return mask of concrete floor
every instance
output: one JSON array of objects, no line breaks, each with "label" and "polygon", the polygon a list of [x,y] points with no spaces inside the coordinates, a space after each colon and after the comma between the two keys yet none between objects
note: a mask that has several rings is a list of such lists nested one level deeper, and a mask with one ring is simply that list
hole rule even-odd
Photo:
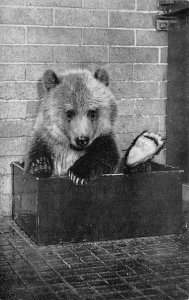
[{"label": "concrete floor", "polygon": [[0,220],[0,299],[28,300],[32,299],[43,300],[66,299],[70,300],[79,299],[105,299],[109,300],[114,299],[134,299],[138,300],[147,299],[160,300],[175,299],[184,300],[189,299],[189,235],[187,232],[180,235],[129,239],[117,241],[110,241],[87,243],[66,244],[53,246],[38,246],[28,238],[20,228],[10,219],[4,218]]}]

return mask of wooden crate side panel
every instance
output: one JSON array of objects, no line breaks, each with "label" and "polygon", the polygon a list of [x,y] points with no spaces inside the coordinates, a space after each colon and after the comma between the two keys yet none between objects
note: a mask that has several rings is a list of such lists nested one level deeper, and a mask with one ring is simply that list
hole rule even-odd
[{"label": "wooden crate side panel", "polygon": [[24,172],[24,170],[19,167],[14,163],[12,169],[13,175],[12,173],[13,187],[13,217],[16,222],[37,242],[38,226],[38,182],[35,178]]},{"label": "wooden crate side panel", "polygon": [[[182,216],[182,205],[181,190],[182,174],[178,171],[168,172],[157,172],[137,174],[130,176],[117,175],[100,177],[93,183],[85,187],[75,186],[65,178],[56,180],[52,179],[48,183],[40,181],[39,196],[39,239],[41,243],[49,243],[58,242],[58,240],[72,241],[91,240],[114,239],[141,236],[158,235],[176,233],[180,231]],[[47,186],[51,187],[51,193]]]}]

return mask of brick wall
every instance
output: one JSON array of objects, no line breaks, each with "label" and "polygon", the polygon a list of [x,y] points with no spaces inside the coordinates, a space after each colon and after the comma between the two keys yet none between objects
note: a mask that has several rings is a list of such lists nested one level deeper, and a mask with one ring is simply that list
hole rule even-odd
[{"label": "brick wall", "polygon": [[[108,70],[111,78],[111,87],[116,96],[119,108],[118,124],[116,128],[118,140],[124,150],[136,135],[144,129],[160,132],[165,132],[165,113],[167,58],[167,33],[155,31],[155,18],[158,12],[157,0],[9,0],[0,0],[0,62],[1,66],[0,81],[0,207],[0,215],[11,214],[11,195],[10,162],[20,160],[24,152],[26,141],[31,132],[33,119],[40,92],[38,82],[44,70],[50,67],[59,73],[63,69],[74,67],[85,67],[93,71],[100,65]],[[160,159],[164,159],[162,154]]]}]

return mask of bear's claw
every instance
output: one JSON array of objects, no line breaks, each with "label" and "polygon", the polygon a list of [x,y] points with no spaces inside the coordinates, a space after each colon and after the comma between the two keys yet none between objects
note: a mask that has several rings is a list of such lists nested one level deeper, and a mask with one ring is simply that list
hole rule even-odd
[{"label": "bear's claw", "polygon": [[68,172],[68,176],[71,181],[76,185],[86,185],[88,183],[87,180],[84,179],[76,176],[69,170]]},{"label": "bear's claw", "polygon": [[39,157],[38,159],[32,161],[29,166],[28,168],[28,172],[33,175],[40,177],[48,177],[52,175],[53,167],[52,169],[51,163],[47,158],[43,157]]}]

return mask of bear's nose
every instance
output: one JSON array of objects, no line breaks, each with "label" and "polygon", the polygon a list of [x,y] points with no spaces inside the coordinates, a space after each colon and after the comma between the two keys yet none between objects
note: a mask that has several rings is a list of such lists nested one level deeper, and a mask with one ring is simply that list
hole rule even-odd
[{"label": "bear's nose", "polygon": [[79,137],[74,140],[76,140],[76,144],[80,147],[84,147],[88,145],[89,141],[89,138],[87,137]]}]

